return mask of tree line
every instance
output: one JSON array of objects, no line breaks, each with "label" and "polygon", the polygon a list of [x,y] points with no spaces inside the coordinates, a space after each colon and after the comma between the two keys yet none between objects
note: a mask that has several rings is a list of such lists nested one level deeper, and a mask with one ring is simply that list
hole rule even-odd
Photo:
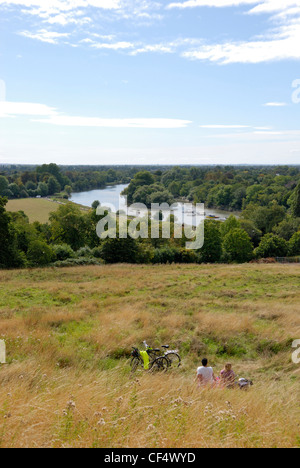
[{"label": "tree line", "polygon": [[[60,266],[111,263],[201,263],[237,262],[241,263],[261,258],[295,256],[300,256],[300,180],[290,192],[286,206],[275,199],[266,204],[256,201],[247,202],[238,219],[232,215],[224,223],[214,220],[205,220],[205,240],[203,248],[196,251],[185,250],[187,240],[183,234],[181,239],[175,238],[174,233],[175,218],[171,216],[171,239],[131,238],[99,239],[96,232],[96,227],[101,217],[97,215],[97,201],[88,212],[81,211],[79,207],[69,202],[63,205],[50,215],[49,223],[43,224],[37,222],[31,223],[24,212],[10,213],[6,210],[7,198],[0,196],[0,268],[34,267],[51,265]],[[141,180],[140,174],[132,180]],[[160,228],[162,231],[164,221],[160,221]],[[149,173],[154,178],[155,173]],[[297,177],[289,175],[284,177]]]},{"label": "tree line", "polygon": [[106,167],[76,167],[68,166],[60,167],[53,163],[40,166],[2,166],[0,173],[0,196],[10,199],[20,199],[38,197],[44,197],[57,195],[68,200],[72,192],[78,192],[104,188],[108,185],[113,184],[128,184],[139,168],[129,167],[124,168]]},{"label": "tree line", "polygon": [[206,207],[230,211],[241,211],[251,204],[267,207],[275,203],[288,210],[293,202],[293,193],[300,180],[300,166],[222,166],[202,166],[200,167],[173,167],[166,170],[140,171],[135,174],[129,186],[124,192],[128,197],[129,203],[143,203],[148,206],[158,201],[171,203],[177,200],[182,200],[197,203],[205,203]]}]

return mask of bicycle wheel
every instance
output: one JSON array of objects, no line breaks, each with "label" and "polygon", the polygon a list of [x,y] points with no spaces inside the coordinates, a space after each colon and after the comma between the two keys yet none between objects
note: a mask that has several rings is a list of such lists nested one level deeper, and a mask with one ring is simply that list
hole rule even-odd
[{"label": "bicycle wheel", "polygon": [[141,363],[141,362],[137,357],[133,357],[130,364],[131,366],[131,371],[134,372],[136,371],[138,367]]},{"label": "bicycle wheel", "polygon": [[164,372],[168,370],[169,364],[167,358],[163,356],[156,358],[151,364],[150,371],[153,372],[163,371]]},{"label": "bicycle wheel", "polygon": [[169,362],[169,365],[175,367],[180,367],[181,363],[181,358],[179,354],[174,352],[171,352],[166,354],[166,357]]}]

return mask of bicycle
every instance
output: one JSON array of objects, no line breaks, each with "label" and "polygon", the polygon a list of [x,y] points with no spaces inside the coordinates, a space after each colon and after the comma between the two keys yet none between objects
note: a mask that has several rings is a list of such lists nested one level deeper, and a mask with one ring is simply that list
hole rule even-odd
[{"label": "bicycle", "polygon": [[[168,361],[165,356],[157,356],[153,357],[149,364],[149,369],[148,367],[149,372],[152,372],[165,371],[168,369],[169,365]],[[131,371],[132,373],[136,371],[139,366],[143,367],[144,369],[144,361],[141,356],[139,351],[138,348],[132,347],[133,351],[131,353],[132,358],[131,361],[130,365],[132,370]],[[149,358],[150,356],[148,352]]]},{"label": "bicycle", "polygon": [[[163,356],[168,360],[168,367],[180,367],[181,363],[181,358],[178,352],[178,350],[169,350],[169,345],[162,345],[161,348],[164,348],[165,351]],[[156,356],[161,353],[161,352],[160,348],[152,348],[148,345],[146,341],[143,342],[143,343],[145,347],[148,354],[154,358]]]}]

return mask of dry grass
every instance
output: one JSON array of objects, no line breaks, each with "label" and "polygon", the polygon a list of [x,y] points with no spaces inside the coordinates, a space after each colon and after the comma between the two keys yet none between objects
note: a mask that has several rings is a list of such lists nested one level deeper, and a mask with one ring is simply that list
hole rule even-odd
[{"label": "dry grass", "polygon": [[49,217],[50,213],[56,211],[59,206],[58,204],[44,199],[28,198],[29,199],[9,200],[7,206],[7,211],[15,212],[22,211],[29,217],[30,223],[37,221],[41,223],[46,223],[49,221]]},{"label": "dry grass", "polygon": [[[7,340],[8,364],[0,368],[0,447],[261,447],[300,447],[299,367],[291,362],[291,341],[300,337],[299,301],[300,297],[300,270],[298,266],[266,265],[222,266],[141,266],[118,265],[114,266],[0,272],[0,338]],[[180,348],[184,366],[165,375],[150,375],[141,371],[137,376],[131,377],[127,356],[132,346],[141,344],[144,339],[156,346],[165,341]],[[232,360],[237,374],[254,379],[255,384],[251,391],[197,390],[194,383],[195,370],[204,354],[209,357],[218,373],[226,360]]]},{"label": "dry grass", "polygon": [[[12,212],[24,211],[24,212],[28,217],[31,224],[37,221],[43,224],[49,222],[49,217],[51,213],[56,211],[59,208],[60,204],[65,204],[68,200],[60,200],[59,204],[56,201],[48,199],[26,198],[28,199],[21,199],[9,200],[6,207],[7,211]],[[83,211],[87,211],[88,209],[80,205],[74,204],[79,207]]]}]

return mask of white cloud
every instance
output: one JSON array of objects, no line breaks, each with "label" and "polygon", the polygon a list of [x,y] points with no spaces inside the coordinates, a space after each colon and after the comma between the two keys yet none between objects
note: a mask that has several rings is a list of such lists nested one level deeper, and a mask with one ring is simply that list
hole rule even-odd
[{"label": "white cloud", "polygon": [[239,6],[247,4],[257,4],[259,0],[189,0],[187,1],[170,3],[167,7],[167,9],[177,8],[182,9],[188,8],[203,7],[230,7]]},{"label": "white cloud", "polygon": [[248,126],[242,125],[200,125],[200,128],[207,129],[238,129],[253,128]]},{"label": "white cloud", "polygon": [[269,14],[271,20],[276,24],[274,28],[265,32],[260,38],[247,41],[229,41],[224,43],[204,45],[192,50],[185,51],[182,55],[186,58],[196,60],[204,60],[222,64],[243,63],[260,63],[272,61],[289,59],[300,60],[300,0],[191,0],[189,1],[168,4],[168,8],[176,8],[215,7],[215,8],[254,5],[246,12],[250,15],[261,14]]},{"label": "white cloud", "polygon": [[47,31],[45,28],[34,33],[29,31],[23,31],[19,33],[21,35],[27,38],[34,39],[43,42],[53,44],[58,44],[59,40],[68,38],[71,35],[68,33],[60,33],[51,31]]},{"label": "white cloud", "polygon": [[194,60],[206,60],[222,64],[247,63],[256,64],[266,62],[290,59],[300,60],[300,49],[298,44],[300,43],[300,21],[296,29],[285,38],[281,38],[278,34],[275,34],[273,40],[267,40],[243,42],[229,42],[221,44],[203,46],[196,50],[187,51],[182,54],[183,57]]},{"label": "white cloud", "polygon": [[46,120],[37,120],[38,122],[51,124],[59,126],[84,127],[121,128],[133,128],[156,129],[175,129],[187,127],[191,122],[186,120],[155,118],[133,118],[129,119],[95,118],[71,116],[55,115]]},{"label": "white cloud", "polygon": [[82,18],[79,17],[85,14],[87,10],[103,11],[125,19],[140,19],[143,21],[156,20],[161,19],[161,15],[155,12],[161,8],[161,3],[145,0],[41,0],[0,0],[0,6],[11,7],[22,7],[21,13],[28,14],[40,18],[44,23],[57,24],[64,26],[71,24],[84,24],[88,22],[92,22],[91,18],[86,16]]},{"label": "white cloud", "polygon": [[174,129],[185,128],[192,122],[187,120],[163,118],[102,118],[92,117],[70,116],[59,113],[57,109],[43,104],[35,103],[27,103],[0,101],[0,118],[9,118],[21,116],[34,117],[39,117],[39,119],[34,119],[31,121],[59,126],[76,127],[123,128],[166,129]]},{"label": "white cloud", "polygon": [[10,102],[6,101],[2,101],[0,104],[0,118],[20,116],[22,115],[29,116],[41,116],[50,117],[56,114],[56,109],[43,104],[35,103]]},{"label": "white cloud", "polygon": [[120,0],[41,0],[0,0],[0,5],[11,6],[19,6],[27,8],[37,8],[41,11],[48,12],[50,13],[54,11],[71,11],[80,8],[93,7],[103,9],[116,9],[120,7]]},{"label": "white cloud", "polygon": [[287,104],[283,102],[271,102],[264,104],[264,106],[269,107],[283,107],[287,106]]},{"label": "white cloud", "polygon": [[170,53],[174,52],[174,49],[170,43],[170,45],[162,44],[155,44],[153,45],[145,45],[139,48],[137,48],[130,54],[133,55],[137,55],[143,53],[147,53],[151,52],[158,53]]},{"label": "white cloud", "polygon": [[119,41],[121,42],[109,43],[99,43],[93,42],[91,43],[91,47],[98,49],[102,49],[119,50],[129,49],[134,47],[134,44],[130,43],[131,42]]}]

